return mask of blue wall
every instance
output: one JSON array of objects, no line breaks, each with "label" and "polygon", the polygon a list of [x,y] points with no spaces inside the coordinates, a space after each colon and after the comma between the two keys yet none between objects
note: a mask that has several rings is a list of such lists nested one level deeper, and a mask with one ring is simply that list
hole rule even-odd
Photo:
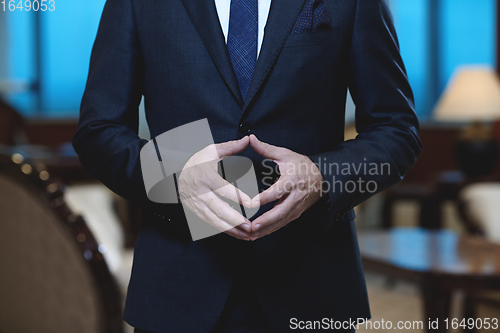
[{"label": "blue wall", "polygon": [[[496,41],[495,29],[496,25],[496,0],[441,0],[440,32],[440,56],[438,60],[440,68],[437,85],[440,95],[457,66],[469,64],[485,64],[495,67]],[[428,91],[429,66],[429,52],[428,41],[429,35],[428,12],[428,2],[437,0],[390,0],[400,43],[402,56],[406,65],[410,82],[414,90],[417,112],[422,119],[430,116],[436,101],[431,99],[432,94]]]},{"label": "blue wall", "polygon": [[[93,0],[89,1],[62,1],[56,2],[56,11],[42,13],[42,30],[44,81],[42,82],[43,90],[43,103],[44,115],[55,116],[76,116],[78,111],[86,80],[91,50],[97,31],[101,13],[104,6],[105,0]],[[7,17],[8,22],[10,53],[10,75],[13,79],[24,80],[31,80],[35,77],[34,68],[34,50],[33,46],[34,34],[34,16],[32,12],[8,12]],[[11,101],[28,115],[33,114],[35,106],[32,98],[26,98],[27,93],[12,96]]]},{"label": "blue wall", "polygon": [[496,66],[496,35],[495,31],[496,13],[496,0],[443,0],[443,7],[442,11],[444,14],[442,25],[443,37],[443,47],[441,63],[440,85],[443,89],[448,79],[458,65],[465,64],[487,64],[492,66]]}]

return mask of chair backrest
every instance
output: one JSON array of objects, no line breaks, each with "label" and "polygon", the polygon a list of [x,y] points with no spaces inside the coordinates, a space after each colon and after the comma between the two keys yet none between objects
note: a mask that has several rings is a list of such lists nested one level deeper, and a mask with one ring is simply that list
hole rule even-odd
[{"label": "chair backrest", "polygon": [[500,182],[486,182],[468,185],[460,192],[460,196],[464,203],[467,216],[470,218],[480,226],[484,234],[485,238],[492,242],[500,243]]},{"label": "chair backrest", "polygon": [[52,181],[42,165],[29,164],[22,156],[0,154],[0,333],[21,332],[46,332],[55,333],[122,332],[121,303],[118,289],[110,274],[103,257],[94,238],[82,218],[71,213],[63,201],[61,184]]}]

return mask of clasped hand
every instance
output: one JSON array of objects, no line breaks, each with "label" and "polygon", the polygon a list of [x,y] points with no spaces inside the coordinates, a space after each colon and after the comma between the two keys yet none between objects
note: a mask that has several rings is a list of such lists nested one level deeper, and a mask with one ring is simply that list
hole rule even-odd
[{"label": "clasped hand", "polygon": [[[216,228],[235,238],[254,241],[278,230],[299,217],[304,212],[320,199],[323,179],[317,166],[306,156],[297,153],[285,148],[274,146],[260,141],[252,134],[237,141],[233,141],[211,145],[193,155],[186,164],[180,174],[178,184],[179,194],[184,207],[189,209],[204,221]],[[280,174],[279,180],[266,190],[252,198],[242,191],[226,181],[218,174],[218,163],[224,158],[241,152],[249,146],[256,152],[265,158],[271,160],[278,165]],[[278,200],[273,208],[251,222],[234,209],[222,197],[250,209]]]}]

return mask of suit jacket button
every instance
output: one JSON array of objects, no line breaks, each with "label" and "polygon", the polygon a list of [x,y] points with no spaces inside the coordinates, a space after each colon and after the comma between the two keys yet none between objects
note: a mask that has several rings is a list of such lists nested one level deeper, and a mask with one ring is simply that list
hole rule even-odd
[{"label": "suit jacket button", "polygon": [[239,134],[244,135],[249,135],[251,132],[251,126],[246,122],[244,122],[239,125],[239,129],[238,130]]}]

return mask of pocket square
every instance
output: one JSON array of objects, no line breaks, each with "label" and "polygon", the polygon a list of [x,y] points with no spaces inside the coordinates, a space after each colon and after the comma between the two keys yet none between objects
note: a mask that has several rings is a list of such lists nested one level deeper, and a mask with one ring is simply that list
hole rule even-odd
[{"label": "pocket square", "polygon": [[326,4],[323,0],[308,0],[303,9],[299,15],[297,20],[291,32],[292,33],[296,33],[311,32],[323,29],[326,29],[332,27],[331,16]]}]

